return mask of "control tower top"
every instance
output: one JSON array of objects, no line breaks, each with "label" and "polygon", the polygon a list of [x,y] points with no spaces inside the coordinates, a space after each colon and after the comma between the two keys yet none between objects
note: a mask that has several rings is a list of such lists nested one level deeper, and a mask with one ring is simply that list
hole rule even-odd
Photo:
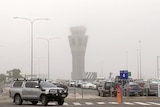
[{"label": "control tower top", "polygon": [[82,26],[77,26],[75,27],[70,27],[70,32],[71,30],[72,35],[85,35],[86,29],[86,27]]}]

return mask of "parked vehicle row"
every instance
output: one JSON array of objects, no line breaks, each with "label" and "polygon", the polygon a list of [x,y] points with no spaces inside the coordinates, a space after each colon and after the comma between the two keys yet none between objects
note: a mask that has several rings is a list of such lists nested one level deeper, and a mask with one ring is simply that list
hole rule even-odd
[{"label": "parked vehicle row", "polygon": [[[125,82],[127,83],[123,84],[122,88],[123,94],[125,96],[150,96],[152,95],[157,96],[158,94],[158,84],[156,82],[140,81],[134,81],[130,82]],[[117,89],[116,91],[117,86],[117,82],[110,82],[107,80],[100,80],[99,82],[93,81],[95,82],[90,82],[79,80],[74,80],[70,81],[70,82],[69,86],[74,87],[76,87],[86,89],[92,89],[97,90],[98,95],[103,97],[106,96],[117,96]]]},{"label": "parked vehicle row", "polygon": [[[126,83],[123,87],[121,84],[122,91],[124,92],[122,92],[124,96],[152,96],[150,95],[158,96],[158,84],[156,83],[146,82],[142,83],[141,81],[141,83],[133,82],[128,82],[130,83]],[[117,84],[116,82],[100,81],[97,87],[98,95],[103,97],[106,96],[115,96],[117,95],[117,91],[116,86],[117,88]]]},{"label": "parked vehicle row", "polygon": [[94,82],[90,82],[79,80],[74,80],[70,81],[70,82],[69,86],[72,87],[82,88],[87,89],[97,89],[97,84],[93,83]]}]

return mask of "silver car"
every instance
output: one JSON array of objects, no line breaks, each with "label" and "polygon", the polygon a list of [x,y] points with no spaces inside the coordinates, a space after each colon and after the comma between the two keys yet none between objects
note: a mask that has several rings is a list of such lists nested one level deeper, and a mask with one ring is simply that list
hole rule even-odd
[{"label": "silver car", "polygon": [[56,86],[49,82],[40,80],[36,81],[30,80],[16,80],[13,84],[13,85],[10,90],[9,93],[10,97],[13,98],[13,102],[16,102],[14,103],[20,105],[24,102],[22,101],[29,101],[34,105],[36,105],[38,102],[39,100],[44,106],[48,105],[48,102],[53,101],[57,101],[59,105],[63,105],[64,101],[64,100],[66,97],[68,93],[67,94],[67,90],[64,90],[66,89],[56,87]]}]

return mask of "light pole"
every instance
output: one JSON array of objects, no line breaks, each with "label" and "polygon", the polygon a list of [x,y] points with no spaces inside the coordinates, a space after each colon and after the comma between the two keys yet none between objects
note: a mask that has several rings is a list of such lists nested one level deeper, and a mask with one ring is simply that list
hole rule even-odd
[{"label": "light pole", "polygon": [[137,48],[137,78],[139,81],[139,59],[138,54],[139,56],[138,50]]},{"label": "light pole", "polygon": [[157,74],[158,86],[158,97],[160,97],[160,86],[159,73],[159,56],[157,56]]},{"label": "light pole", "polygon": [[128,51],[126,51],[126,70],[128,70]]},{"label": "light pole", "polygon": [[159,56],[157,56],[157,78],[159,82]]},{"label": "light pole", "polygon": [[58,39],[58,37],[54,37],[56,38],[37,38],[39,39],[46,40],[48,44],[48,81],[50,78],[49,79],[50,72],[50,41],[54,39]]},{"label": "light pole", "polygon": [[140,75],[140,79],[142,79],[142,75],[141,64],[141,41],[139,41],[139,62],[140,60],[139,65],[140,63],[139,67]]},{"label": "light pole", "polygon": [[28,18],[20,17],[12,17],[15,19],[21,19],[29,21],[31,25],[31,79],[33,75],[33,25],[35,21],[42,20],[50,20],[47,18],[43,18],[33,19],[33,20]]}]

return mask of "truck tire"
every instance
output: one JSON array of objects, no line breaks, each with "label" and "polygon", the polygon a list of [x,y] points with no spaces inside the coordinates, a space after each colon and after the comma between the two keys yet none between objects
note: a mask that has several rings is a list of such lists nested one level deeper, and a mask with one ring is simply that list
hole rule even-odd
[{"label": "truck tire", "polygon": [[63,105],[64,101],[64,98],[59,98],[58,101],[58,105]]},{"label": "truck tire", "polygon": [[41,98],[41,102],[43,106],[47,106],[48,104],[48,100],[46,96],[44,95],[42,95]]},{"label": "truck tire", "polygon": [[20,95],[18,94],[16,94],[14,98],[14,100],[15,104],[20,105],[22,105],[23,101]]}]

